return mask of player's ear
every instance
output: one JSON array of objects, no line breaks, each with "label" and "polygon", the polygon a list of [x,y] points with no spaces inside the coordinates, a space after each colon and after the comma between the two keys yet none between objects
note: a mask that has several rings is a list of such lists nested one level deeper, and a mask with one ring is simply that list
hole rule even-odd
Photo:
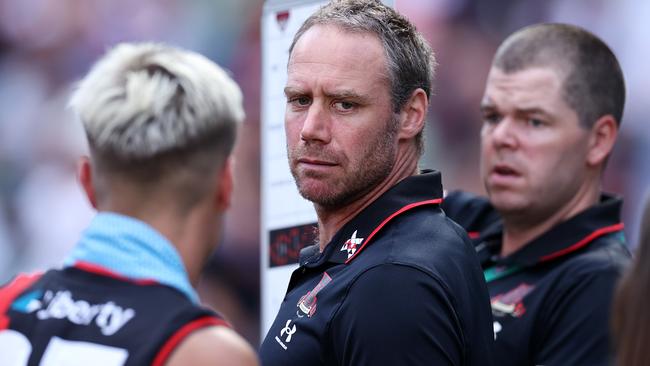
[{"label": "player's ear", "polygon": [[587,164],[591,166],[597,166],[604,163],[614,147],[618,132],[618,125],[615,119],[612,115],[606,115],[599,118],[594,124],[591,131],[587,156]]},{"label": "player's ear", "polygon": [[89,201],[93,208],[97,209],[97,204],[95,188],[94,189],[93,182],[92,169],[90,159],[88,156],[83,156],[79,158],[77,165],[77,177]]},{"label": "player's ear", "polygon": [[424,90],[418,87],[411,95],[403,107],[399,114],[400,125],[399,132],[399,139],[410,139],[415,137],[424,127],[426,114],[428,107],[428,98]]},{"label": "player's ear", "polygon": [[215,201],[216,208],[220,211],[224,211],[229,208],[231,204],[232,194],[234,186],[233,169],[234,162],[232,157],[228,157],[225,161],[220,173],[219,174],[216,182],[217,186]]}]

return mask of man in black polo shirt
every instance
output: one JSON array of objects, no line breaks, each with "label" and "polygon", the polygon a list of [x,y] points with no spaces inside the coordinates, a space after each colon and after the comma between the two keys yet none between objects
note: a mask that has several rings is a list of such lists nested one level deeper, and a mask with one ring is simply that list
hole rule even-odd
[{"label": "man in black polo shirt", "polygon": [[276,318],[261,346],[260,355],[263,365],[490,365],[493,339],[488,293],[473,247],[461,228],[445,217],[439,206],[442,199],[441,177],[438,172],[417,173],[417,164],[421,151],[421,137],[430,95],[434,62],[431,50],[422,37],[407,20],[378,1],[335,1],[312,15],[299,30],[291,47],[285,91],[287,98],[285,124],[290,167],[301,195],[313,202],[318,216],[318,244],[301,251],[300,266],[292,275],[286,295]]},{"label": "man in black polo shirt", "polygon": [[498,365],[609,365],[608,323],[613,288],[629,258],[622,232],[623,226],[620,219],[621,199],[600,191],[601,176],[616,139],[624,104],[625,93],[623,76],[615,56],[600,39],[580,28],[559,24],[543,24],[526,28],[509,37],[498,49],[489,74],[481,107],[483,123],[481,134],[481,174],[489,199],[458,192],[446,196],[443,208],[448,215],[465,227],[475,242],[490,292],[496,341],[495,358]]}]

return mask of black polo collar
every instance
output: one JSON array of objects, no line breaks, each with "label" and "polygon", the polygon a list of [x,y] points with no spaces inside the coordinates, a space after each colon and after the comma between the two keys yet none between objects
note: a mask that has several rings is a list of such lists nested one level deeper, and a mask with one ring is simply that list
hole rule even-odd
[{"label": "black polo collar", "polygon": [[342,263],[348,263],[358,256],[363,249],[372,242],[373,237],[389,222],[396,217],[405,212],[424,205],[439,205],[442,201],[443,192],[440,172],[427,170],[420,174],[406,178],[391,188],[358,214],[341,228],[327,245],[322,254],[319,253],[318,245],[307,247],[300,252],[300,265],[311,267],[319,266],[325,262]]},{"label": "black polo collar", "polygon": [[602,193],[600,203],[555,226],[530,242],[517,251],[506,257],[502,258],[498,257],[502,243],[503,225],[500,219],[481,233],[477,250],[480,260],[484,267],[491,262],[495,265],[502,266],[529,266],[563,257],[586,246],[598,237],[615,232],[621,232],[624,226],[620,219],[621,215],[622,198]]}]

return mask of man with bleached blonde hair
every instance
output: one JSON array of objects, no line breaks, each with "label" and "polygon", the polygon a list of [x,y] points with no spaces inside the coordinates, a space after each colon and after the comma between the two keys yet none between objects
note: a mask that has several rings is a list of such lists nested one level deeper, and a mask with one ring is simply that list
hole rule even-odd
[{"label": "man with bleached blonde hair", "polygon": [[203,266],[219,237],[223,214],[229,206],[233,186],[231,155],[238,127],[244,118],[241,90],[220,67],[199,54],[159,44],[121,44],[109,51],[80,83],[69,103],[82,122],[89,142],[90,157],[80,158],[78,175],[89,200],[98,213],[61,269],[47,271],[43,274],[20,275],[0,290],[0,352],[10,365],[41,364],[92,365],[256,365],[257,361],[251,347],[217,314],[200,306],[194,287]]}]

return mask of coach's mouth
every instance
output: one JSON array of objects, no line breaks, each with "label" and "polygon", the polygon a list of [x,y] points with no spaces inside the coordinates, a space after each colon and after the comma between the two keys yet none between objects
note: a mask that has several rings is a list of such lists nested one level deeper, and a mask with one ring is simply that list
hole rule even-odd
[{"label": "coach's mouth", "polygon": [[300,164],[308,166],[321,166],[326,167],[330,166],[334,166],[338,165],[334,162],[327,161],[318,159],[308,158],[301,158],[297,160],[298,164]]},{"label": "coach's mouth", "polygon": [[507,164],[496,164],[490,171],[488,178],[488,183],[492,186],[511,186],[522,178],[522,175],[520,171],[512,166]]},{"label": "coach's mouth", "polygon": [[494,166],[492,170],[492,174],[495,174],[505,176],[519,176],[521,175],[518,170],[509,165],[505,164],[499,164]]}]

